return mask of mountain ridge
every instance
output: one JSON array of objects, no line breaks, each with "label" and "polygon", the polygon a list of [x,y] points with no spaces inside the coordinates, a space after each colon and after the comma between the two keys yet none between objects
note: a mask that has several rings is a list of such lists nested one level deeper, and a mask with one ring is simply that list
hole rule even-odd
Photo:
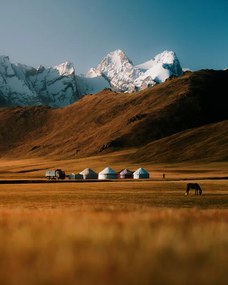
[{"label": "mountain ridge", "polygon": [[[197,152],[194,153],[195,144],[201,143],[200,148],[205,147],[200,152],[199,159],[214,160],[213,155],[219,160],[227,160],[228,146],[228,136],[224,135],[224,130],[227,126],[228,115],[226,106],[228,86],[227,87],[228,71],[221,71],[204,70],[196,72],[186,72],[180,77],[168,79],[164,83],[148,88],[137,93],[122,94],[106,89],[94,95],[87,95],[80,100],[64,108],[54,109],[41,106],[32,107],[0,108],[0,157],[11,157],[15,158],[22,157],[50,157],[54,159],[62,159],[82,157],[129,149],[135,149],[135,155],[128,159],[137,160],[146,156],[152,161],[164,161],[164,144],[170,145],[169,154],[173,152],[177,154],[178,150],[175,143],[168,144],[169,140],[176,142],[184,137],[182,145],[182,154],[177,160],[182,161],[193,159],[197,160]],[[213,134],[213,126],[220,122],[217,126],[217,134],[211,142],[210,149],[206,150],[207,137]],[[206,136],[199,136],[201,126]],[[219,147],[223,148],[218,155]],[[174,156],[169,160],[175,160]]]},{"label": "mountain ridge", "polygon": [[11,63],[9,57],[5,56],[0,56],[0,106],[28,106],[45,105],[56,108],[66,106],[71,104],[78,100],[83,96],[87,94],[94,94],[106,88],[111,88],[117,92],[134,92],[148,87],[164,81],[171,76],[178,76],[182,74],[182,70],[179,62],[174,52],[170,52],[166,51],[158,55],[153,59],[150,60],[150,66],[149,70],[137,68],[122,50],[116,50],[104,57],[97,67],[89,70],[85,76],[77,75],[73,64],[68,61],[59,65],[46,68],[41,65],[37,68],[31,67],[21,64],[17,64]]},{"label": "mountain ridge", "polygon": [[99,65],[95,68],[90,69],[86,76],[93,78],[96,77],[103,76],[107,79],[114,91],[121,92],[126,92],[130,93],[144,89],[150,86],[153,86],[164,81],[171,76],[179,77],[182,73],[182,69],[179,61],[176,55],[173,51],[165,51],[159,54],[152,59],[140,65],[133,66],[133,63],[126,55],[122,50],[117,50],[110,53],[105,57],[103,59]]}]

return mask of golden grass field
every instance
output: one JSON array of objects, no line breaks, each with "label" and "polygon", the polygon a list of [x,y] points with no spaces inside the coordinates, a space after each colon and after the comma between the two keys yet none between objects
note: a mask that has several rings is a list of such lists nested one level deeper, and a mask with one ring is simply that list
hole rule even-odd
[{"label": "golden grass field", "polygon": [[[154,284],[201,284],[227,284],[228,244],[228,180],[209,178],[227,176],[227,163],[215,163],[204,165],[191,163],[177,165],[142,165],[151,172],[152,179],[145,181],[133,181],[31,184],[0,184],[0,284],[6,285],[23,284],[46,285],[75,284],[84,285],[97,284],[101,285]],[[120,160],[115,155],[98,159],[93,158],[75,161],[65,161],[59,162],[43,160],[0,161],[0,179],[42,179],[45,168],[61,167],[68,172],[76,172],[88,166],[98,171],[109,165],[117,170],[126,166],[134,170],[138,165],[121,165]],[[195,196],[193,190],[188,197],[184,195],[187,181],[196,177],[203,190],[203,196]],[[160,179],[163,172],[168,176],[166,180]]]}]

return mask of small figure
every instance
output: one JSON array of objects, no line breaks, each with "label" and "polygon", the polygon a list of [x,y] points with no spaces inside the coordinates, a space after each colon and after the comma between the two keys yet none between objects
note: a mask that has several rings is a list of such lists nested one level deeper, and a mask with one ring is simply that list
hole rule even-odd
[{"label": "small figure", "polygon": [[163,172],[163,179],[165,179],[165,174]]}]

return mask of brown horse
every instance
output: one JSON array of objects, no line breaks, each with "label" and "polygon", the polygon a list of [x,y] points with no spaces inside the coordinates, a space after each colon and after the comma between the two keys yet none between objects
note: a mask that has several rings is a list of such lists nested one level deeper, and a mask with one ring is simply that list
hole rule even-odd
[{"label": "brown horse", "polygon": [[185,195],[189,195],[188,194],[190,190],[191,189],[195,189],[195,195],[200,195],[202,194],[202,190],[199,184],[197,183],[189,183],[188,182],[186,191]]}]

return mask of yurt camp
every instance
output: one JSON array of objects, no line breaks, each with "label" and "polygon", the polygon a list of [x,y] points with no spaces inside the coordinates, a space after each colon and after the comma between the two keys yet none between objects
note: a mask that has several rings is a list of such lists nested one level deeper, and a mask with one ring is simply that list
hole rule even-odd
[{"label": "yurt camp", "polygon": [[83,179],[96,179],[98,178],[98,174],[91,169],[89,168],[84,169],[82,172],[79,173],[83,176]]},{"label": "yurt camp", "polygon": [[145,179],[149,178],[149,174],[144,168],[140,168],[136,170],[133,174],[133,178],[136,179]]},{"label": "yurt camp", "polygon": [[133,171],[131,171],[128,169],[124,169],[120,171],[118,176],[119,176],[120,179],[132,179],[133,177]]},{"label": "yurt camp", "polygon": [[115,179],[117,178],[117,174],[112,168],[108,167],[105,168],[105,169],[100,172],[99,171],[98,179]]}]

